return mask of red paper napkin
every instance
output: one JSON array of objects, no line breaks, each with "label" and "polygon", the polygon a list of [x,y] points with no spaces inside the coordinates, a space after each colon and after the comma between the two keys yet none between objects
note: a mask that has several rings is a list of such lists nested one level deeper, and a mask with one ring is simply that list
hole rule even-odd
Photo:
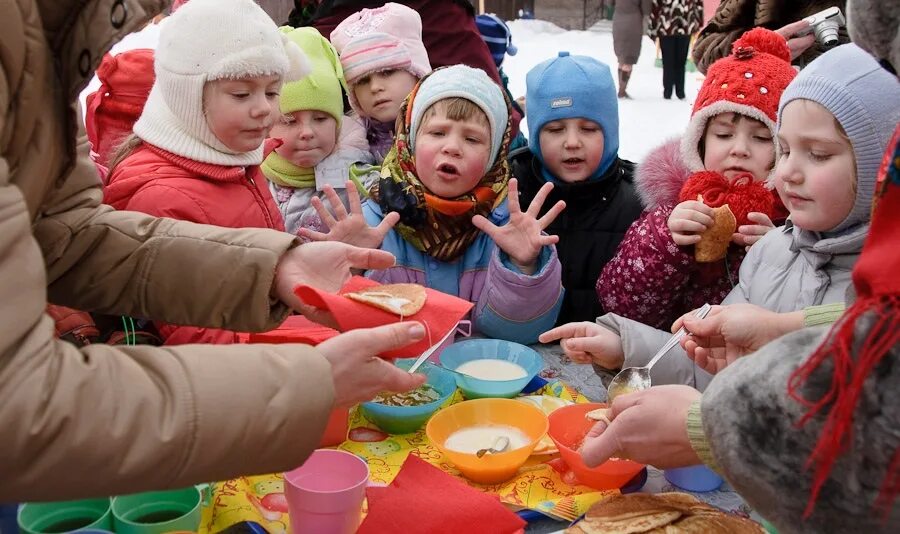
[{"label": "red paper napkin", "polygon": [[[426,287],[427,298],[423,308],[416,314],[403,318],[404,321],[417,321],[425,325],[427,333],[424,339],[414,344],[381,354],[386,358],[416,357],[441,339],[457,325],[474,305],[468,301]],[[329,311],[334,317],[341,331],[373,327],[400,322],[400,316],[372,306],[308,286],[295,287],[295,293],[305,304]],[[355,291],[380,284],[367,278],[357,276],[352,278],[341,290],[341,294]]]},{"label": "red paper napkin", "polygon": [[457,534],[463,532],[470,534],[511,534],[521,531],[526,525],[525,521],[502,505],[497,497],[474,489],[426,462],[411,454],[407,458],[395,479],[388,487],[367,487],[368,514],[356,534],[381,534],[389,532],[426,532],[430,534]]},{"label": "red paper napkin", "polygon": [[271,344],[290,343],[300,343],[312,345],[316,345],[339,334],[337,330],[332,329],[311,321],[300,315],[291,315],[278,328],[265,332],[248,334],[248,343],[267,343]]}]

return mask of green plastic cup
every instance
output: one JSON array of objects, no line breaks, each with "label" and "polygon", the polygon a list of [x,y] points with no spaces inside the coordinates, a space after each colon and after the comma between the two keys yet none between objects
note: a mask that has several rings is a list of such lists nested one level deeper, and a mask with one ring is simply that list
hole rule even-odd
[{"label": "green plastic cup", "polygon": [[21,534],[46,534],[70,532],[87,529],[112,531],[111,507],[109,498],[99,498],[84,500],[43,503],[27,503],[21,506],[18,513],[17,521]]},{"label": "green plastic cup", "polygon": [[111,507],[115,533],[120,534],[161,534],[177,531],[197,531],[201,520],[201,506],[203,499],[202,491],[194,486],[183,489],[143,493],[116,497],[113,498]]}]

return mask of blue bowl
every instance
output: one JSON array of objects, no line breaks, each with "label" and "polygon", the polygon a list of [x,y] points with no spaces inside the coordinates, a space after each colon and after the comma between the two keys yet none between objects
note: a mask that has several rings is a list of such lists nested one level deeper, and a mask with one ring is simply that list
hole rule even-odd
[{"label": "blue bowl", "polygon": [[543,361],[539,353],[529,347],[509,341],[493,339],[470,339],[455,343],[444,350],[439,358],[443,367],[454,370],[466,362],[479,359],[497,359],[504,360],[517,364],[526,370],[526,376],[521,379],[497,381],[480,379],[460,374],[455,374],[457,385],[468,399],[492,397],[499,398],[512,398],[519,394],[523,389],[543,368]]},{"label": "blue bowl", "polygon": [[678,487],[689,491],[700,492],[706,492],[718,489],[723,484],[723,479],[711,469],[702,464],[689,467],[666,469],[663,474],[669,482]]},{"label": "blue bowl", "polygon": [[[416,372],[425,374],[428,378],[426,383],[434,388],[440,395],[439,399],[430,403],[418,406],[390,406],[373,402],[365,402],[360,405],[362,411],[366,418],[378,426],[382,430],[391,434],[407,434],[415,431],[422,427],[439,408],[452,396],[456,389],[456,384],[453,373],[434,365],[423,365]],[[404,369],[409,369],[416,359],[414,358],[396,360],[396,365]]]}]

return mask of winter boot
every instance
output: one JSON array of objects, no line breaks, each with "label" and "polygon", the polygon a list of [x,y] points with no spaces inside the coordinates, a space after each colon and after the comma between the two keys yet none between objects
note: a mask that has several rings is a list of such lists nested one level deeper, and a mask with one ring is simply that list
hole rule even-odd
[{"label": "winter boot", "polygon": [[619,85],[618,94],[618,98],[624,98],[628,99],[632,98],[626,92],[627,85],[631,75],[631,70],[627,71],[619,67],[618,71]]}]

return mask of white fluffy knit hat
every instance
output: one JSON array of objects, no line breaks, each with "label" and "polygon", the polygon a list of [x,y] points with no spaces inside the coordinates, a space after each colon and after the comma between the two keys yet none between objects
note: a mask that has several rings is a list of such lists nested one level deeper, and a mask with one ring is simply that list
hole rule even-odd
[{"label": "white fluffy knit hat", "polygon": [[142,114],[134,127],[134,133],[144,141],[178,155],[202,162],[222,165],[241,166],[260,164],[262,160],[262,146],[251,152],[236,153],[227,148],[209,129],[204,113],[203,90],[206,82],[215,80],[280,75],[287,81],[298,80],[310,72],[309,62],[299,47],[286,38],[267,14],[253,0],[191,0],[167,18],[161,30],[154,63],[155,81]]}]

